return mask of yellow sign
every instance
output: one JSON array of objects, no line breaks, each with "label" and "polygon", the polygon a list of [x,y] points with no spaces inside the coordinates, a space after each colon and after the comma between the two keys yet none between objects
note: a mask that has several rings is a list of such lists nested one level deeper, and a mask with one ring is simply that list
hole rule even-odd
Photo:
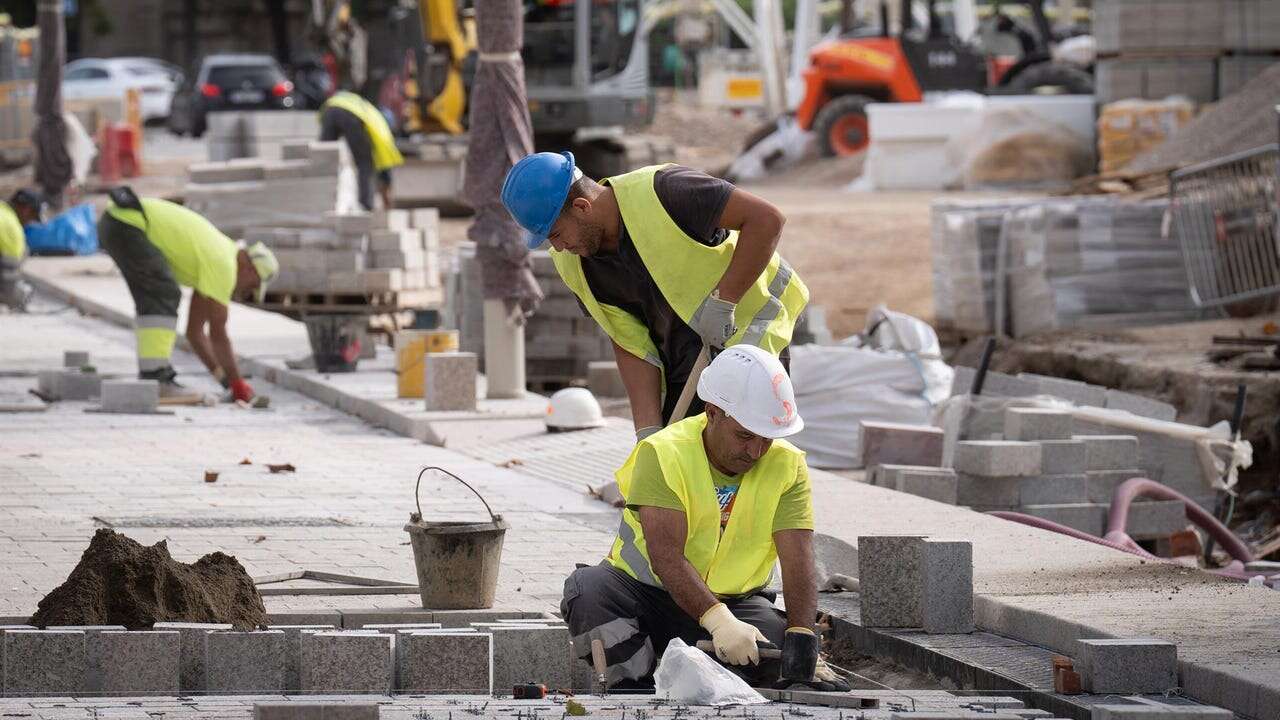
[{"label": "yellow sign", "polygon": [[727,81],[726,90],[727,99],[740,100],[762,98],[763,92],[762,80],[759,78],[732,78]]},{"label": "yellow sign", "polygon": [[891,54],[872,49],[858,43],[838,43],[826,50],[829,55],[851,61],[866,64],[882,71],[888,71],[892,69],[895,63],[895,59]]}]

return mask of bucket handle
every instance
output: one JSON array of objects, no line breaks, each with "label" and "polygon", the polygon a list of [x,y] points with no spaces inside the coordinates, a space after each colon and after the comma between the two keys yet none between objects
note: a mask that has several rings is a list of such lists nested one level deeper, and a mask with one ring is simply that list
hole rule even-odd
[{"label": "bucket handle", "polygon": [[418,495],[422,477],[429,470],[436,470],[441,472],[456,480],[473,493],[482,503],[489,514],[492,522],[498,522],[499,517],[493,513],[487,502],[479,492],[475,490],[472,486],[453,473],[443,468],[436,466],[426,466],[419,473],[415,486],[415,505],[417,509],[416,517],[420,520],[422,517],[420,502]]}]

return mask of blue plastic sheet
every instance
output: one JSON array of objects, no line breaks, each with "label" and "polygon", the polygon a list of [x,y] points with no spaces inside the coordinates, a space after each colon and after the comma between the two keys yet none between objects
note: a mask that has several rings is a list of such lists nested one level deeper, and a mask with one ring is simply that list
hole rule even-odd
[{"label": "blue plastic sheet", "polygon": [[42,224],[28,224],[24,229],[29,252],[33,255],[88,255],[96,253],[99,247],[93,206],[85,202],[70,209]]}]

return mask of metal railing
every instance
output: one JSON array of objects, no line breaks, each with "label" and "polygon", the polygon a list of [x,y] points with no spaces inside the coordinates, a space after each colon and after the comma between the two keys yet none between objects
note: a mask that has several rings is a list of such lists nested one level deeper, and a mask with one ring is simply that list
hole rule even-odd
[{"label": "metal railing", "polygon": [[1171,174],[1170,215],[1172,236],[1180,243],[1194,303],[1200,307],[1217,307],[1280,293],[1280,238],[1277,234],[1277,176],[1280,145],[1272,144],[1179,170]]}]

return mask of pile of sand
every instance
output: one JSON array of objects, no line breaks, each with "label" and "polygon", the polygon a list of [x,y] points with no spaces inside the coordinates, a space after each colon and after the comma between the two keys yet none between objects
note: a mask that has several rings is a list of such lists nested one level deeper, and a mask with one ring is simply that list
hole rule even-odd
[{"label": "pile of sand", "polygon": [[29,623],[40,628],[65,625],[122,625],[129,629],[143,629],[162,621],[230,623],[238,629],[251,630],[264,623],[267,618],[263,602],[250,576],[235,558],[219,552],[210,553],[189,565],[173,560],[164,541],[148,547],[109,529],[100,529],[65,582],[42,599]]}]

